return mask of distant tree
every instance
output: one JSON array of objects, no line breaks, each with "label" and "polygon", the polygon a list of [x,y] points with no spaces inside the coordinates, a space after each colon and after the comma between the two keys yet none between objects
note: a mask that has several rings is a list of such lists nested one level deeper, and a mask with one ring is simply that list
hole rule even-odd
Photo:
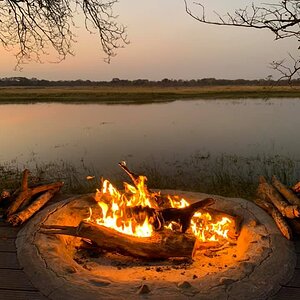
[{"label": "distant tree", "polygon": [[[189,0],[184,0],[186,11],[191,17],[202,23],[217,25],[221,25],[259,29],[266,29],[271,31],[275,36],[275,40],[291,38],[300,41],[300,0],[274,0],[273,3],[265,3],[271,1],[266,1],[260,5],[257,5],[253,3],[243,8],[238,8],[233,11],[235,12],[227,12],[224,16],[217,12],[214,12],[215,17],[208,18],[205,4]],[[300,77],[300,56],[295,57],[289,54],[289,62],[285,59],[278,61],[273,61],[270,66],[281,74],[280,79],[290,80],[294,78]]]},{"label": "distant tree", "polygon": [[119,0],[0,0],[0,40],[5,49],[14,51],[17,59],[17,65],[33,60],[37,61],[41,61],[43,54],[49,54],[49,48],[53,48],[58,56],[57,61],[63,60],[67,55],[72,54],[72,46],[76,39],[74,33],[75,25],[75,16],[79,13],[83,13],[85,21],[85,27],[89,32],[98,34],[102,48],[108,61],[115,55],[115,50],[127,43],[126,28],[117,22],[113,10],[114,6]]}]

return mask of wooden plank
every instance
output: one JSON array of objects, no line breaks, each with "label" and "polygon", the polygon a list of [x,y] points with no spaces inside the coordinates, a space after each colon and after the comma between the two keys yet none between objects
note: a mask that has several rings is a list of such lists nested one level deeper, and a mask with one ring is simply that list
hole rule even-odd
[{"label": "wooden plank", "polygon": [[294,275],[292,279],[286,286],[289,287],[300,288],[300,269],[295,269],[295,271]]},{"label": "wooden plank", "polygon": [[44,300],[48,299],[44,297],[41,293],[33,291],[18,291],[14,290],[0,289],[0,299],[11,300]]},{"label": "wooden plank", "polygon": [[286,287],[282,287],[278,293],[270,299],[275,300],[282,300],[286,299],[293,300],[299,300],[300,298],[300,289],[298,288]]},{"label": "wooden plank", "polygon": [[300,255],[300,242],[298,239],[296,242],[295,240],[295,245],[296,253],[299,253]]},{"label": "wooden plank", "polygon": [[13,239],[1,239],[0,237],[0,252],[16,252],[15,240]]},{"label": "wooden plank", "polygon": [[17,257],[17,253],[1,252],[0,253],[0,268],[16,269],[20,269],[20,265],[19,265]]},{"label": "wooden plank", "polygon": [[19,228],[13,227],[6,227],[2,226],[4,227],[0,227],[0,239],[7,238],[16,238],[17,234],[19,230]]},{"label": "wooden plank", "polygon": [[22,290],[31,291],[37,291],[26,277],[25,273],[21,270],[0,269],[0,279],[1,277],[0,284],[0,289]]}]

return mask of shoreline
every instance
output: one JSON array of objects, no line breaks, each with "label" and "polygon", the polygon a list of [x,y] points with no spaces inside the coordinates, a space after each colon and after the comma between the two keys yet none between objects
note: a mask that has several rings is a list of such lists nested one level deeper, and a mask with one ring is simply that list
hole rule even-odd
[{"label": "shoreline", "polygon": [[18,104],[49,103],[53,102],[58,103],[76,103],[80,104],[91,103],[116,104],[137,104],[150,103],[171,102],[177,100],[183,100],[204,99],[202,100],[239,99],[298,98],[300,99],[300,86],[212,86],[190,87],[166,87],[156,86],[152,87],[144,86],[110,86],[68,87],[47,87],[35,86],[33,87],[0,87],[0,104]]}]

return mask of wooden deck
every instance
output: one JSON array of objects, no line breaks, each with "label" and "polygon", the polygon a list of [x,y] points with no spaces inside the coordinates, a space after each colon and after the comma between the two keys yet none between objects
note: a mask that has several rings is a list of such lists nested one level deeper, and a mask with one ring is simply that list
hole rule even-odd
[{"label": "wooden deck", "polygon": [[[41,294],[31,283],[27,278],[19,264],[15,244],[15,240],[19,229],[7,225],[2,221],[0,220],[0,300],[44,300],[48,299]],[[283,286],[277,295],[271,298],[273,300],[300,300],[300,240],[295,242],[298,260],[294,275],[292,279],[287,285]]]}]

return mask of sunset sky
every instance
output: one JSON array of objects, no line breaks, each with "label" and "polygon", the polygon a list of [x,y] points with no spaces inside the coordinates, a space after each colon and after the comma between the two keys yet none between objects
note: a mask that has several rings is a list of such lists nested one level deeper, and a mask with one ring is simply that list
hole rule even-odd
[{"label": "sunset sky", "polygon": [[[131,79],[146,78],[152,80],[160,80],[164,78],[189,79],[209,77],[234,79],[241,78],[249,79],[264,78],[273,73],[267,64],[271,61],[281,59],[287,56],[288,52],[294,53],[297,48],[296,41],[288,40],[275,42],[273,34],[267,31],[248,29],[213,26],[199,23],[186,14],[183,0],[120,0],[116,8],[120,22],[128,26],[129,45],[118,51],[117,57],[113,58],[111,64],[107,64],[102,60],[105,56],[100,50],[100,46],[96,35],[91,35],[84,30],[84,25],[78,18],[78,41],[74,47],[76,55],[68,58],[60,64],[47,63],[41,64],[32,63],[24,65],[22,73],[14,70],[16,61],[12,54],[0,49],[0,77],[21,76],[48,79],[75,79],[110,80],[115,77],[123,79]],[[210,3],[209,9],[224,12],[233,8],[243,7],[248,1],[228,1],[213,0],[205,2]]]}]

